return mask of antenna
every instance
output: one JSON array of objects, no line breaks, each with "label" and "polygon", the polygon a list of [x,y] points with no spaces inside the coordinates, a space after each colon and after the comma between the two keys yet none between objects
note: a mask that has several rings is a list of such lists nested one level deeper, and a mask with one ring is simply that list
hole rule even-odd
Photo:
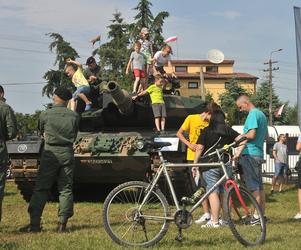
[{"label": "antenna", "polygon": [[224,61],[224,56],[223,52],[217,49],[212,49],[207,52],[207,58],[211,63],[218,64]]}]

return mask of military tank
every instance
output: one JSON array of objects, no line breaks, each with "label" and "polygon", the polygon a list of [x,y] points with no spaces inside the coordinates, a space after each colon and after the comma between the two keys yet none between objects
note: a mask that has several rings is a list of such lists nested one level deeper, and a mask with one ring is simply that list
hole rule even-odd
[{"label": "military tank", "polygon": [[[158,165],[158,160],[156,153],[148,152],[148,150],[139,148],[137,143],[146,140],[155,140],[172,141],[173,146],[163,153],[166,159],[175,162],[184,162],[186,149],[176,138],[176,132],[188,114],[199,113],[204,109],[204,102],[199,98],[188,98],[175,95],[164,95],[167,112],[166,134],[162,135],[154,134],[154,121],[149,96],[141,97],[133,101],[129,93],[119,87],[117,83],[112,81],[105,84],[105,92],[96,100],[95,109],[81,113],[80,126],[80,131],[74,144],[74,150],[76,162],[74,174],[74,189],[75,197],[80,200],[89,200],[91,194],[99,194],[100,198],[105,196],[112,188],[121,183],[133,180],[146,180],[151,177]],[[27,202],[31,197],[40,162],[40,155],[44,142],[40,139],[34,140],[18,140],[7,142],[8,149],[11,161],[11,173],[21,193]],[[187,169],[172,171],[172,177],[179,195],[187,195],[187,192],[191,192],[190,182]],[[161,189],[166,192],[165,182],[161,182]],[[56,197],[56,190],[54,186],[51,198]]]}]

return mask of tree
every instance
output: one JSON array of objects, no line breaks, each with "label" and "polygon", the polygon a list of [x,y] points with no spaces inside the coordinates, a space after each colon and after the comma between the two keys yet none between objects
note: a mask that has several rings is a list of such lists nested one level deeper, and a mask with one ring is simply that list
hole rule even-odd
[{"label": "tree", "polygon": [[162,35],[163,29],[162,29],[164,22],[164,21],[168,16],[169,18],[169,13],[165,11],[160,12],[154,17],[150,9],[152,5],[151,1],[145,0],[140,0],[138,4],[138,5],[133,9],[138,11],[138,14],[133,18],[136,22],[130,25],[130,31],[132,40],[136,40],[139,35],[142,28],[145,27],[149,28],[152,37],[154,49],[157,50],[161,48],[164,43],[164,39]]},{"label": "tree", "polygon": [[[256,95],[252,96],[252,101],[256,107],[257,107],[263,112],[264,112],[267,118],[269,117],[269,98],[268,98],[270,91],[270,86],[268,82],[263,82],[261,84],[257,90]],[[275,117],[274,112],[276,109],[280,107],[283,103],[281,103],[279,98],[275,93],[274,88],[272,88],[272,110],[273,122],[275,125],[278,124],[284,124],[283,116],[279,117],[280,118]]]},{"label": "tree", "polygon": [[228,121],[230,125],[236,125],[243,124],[246,115],[242,113],[237,109],[236,104],[236,99],[237,99],[239,95],[244,94],[249,95],[249,93],[244,89],[238,85],[237,80],[234,78],[230,80],[230,81],[226,88],[226,92],[220,95],[219,100],[220,98],[220,103],[222,108],[227,115],[227,121]]},{"label": "tree", "polygon": [[100,59],[100,65],[102,69],[102,75],[105,76],[105,75],[111,80],[117,81],[123,88],[129,88],[133,79],[126,76],[125,73],[126,64],[130,54],[129,43],[129,37],[128,24],[126,24],[121,16],[121,12],[115,12],[111,21],[111,23],[108,27],[108,37],[110,40],[106,43],[100,46],[100,48],[94,51],[93,54],[98,54]]},{"label": "tree", "polygon": [[26,114],[18,113],[17,111],[16,115],[17,123],[19,134],[23,135],[23,136],[27,134],[34,134],[37,130],[38,125],[38,121],[41,111],[37,110],[34,114]]},{"label": "tree", "polygon": [[73,59],[78,58],[79,56],[75,49],[71,47],[70,43],[66,42],[60,34],[56,33],[47,33],[48,36],[53,39],[53,42],[49,45],[49,49],[51,52],[55,52],[56,56],[55,63],[54,61],[54,66],[58,65],[58,69],[54,70],[52,69],[46,72],[43,77],[46,79],[47,83],[43,88],[42,95],[46,94],[49,98],[53,93],[54,89],[59,86],[65,86],[71,89],[70,80],[64,73],[64,69],[66,64],[65,60],[69,57]]},{"label": "tree", "polygon": [[283,118],[284,120],[284,124],[289,125],[298,125],[298,112],[297,105],[291,106],[287,106],[289,105],[285,106],[284,111],[287,111],[283,114],[284,118]]}]

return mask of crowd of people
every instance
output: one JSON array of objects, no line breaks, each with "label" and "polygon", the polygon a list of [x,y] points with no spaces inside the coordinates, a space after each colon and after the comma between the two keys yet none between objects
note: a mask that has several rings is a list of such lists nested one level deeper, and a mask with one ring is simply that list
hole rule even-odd
[{"label": "crowd of people", "polygon": [[[19,230],[23,232],[41,232],[41,218],[48,194],[54,182],[57,181],[59,194],[58,232],[65,232],[68,220],[73,214],[73,195],[72,191],[73,177],[73,172],[75,165],[73,145],[77,135],[79,123],[79,115],[75,112],[78,99],[82,100],[85,104],[85,110],[91,110],[92,103],[89,97],[91,86],[100,84],[100,68],[93,57],[89,57],[86,62],[87,67],[84,71],[82,64],[69,58],[66,61],[65,73],[69,76],[76,89],[73,94],[65,87],[56,88],[53,95],[53,107],[41,113],[39,120],[38,129],[45,142],[41,157],[40,165],[33,195],[30,201],[28,209],[30,223]],[[265,210],[265,195],[262,178],[263,148],[264,141],[267,135],[267,120],[263,112],[256,108],[247,95],[240,95],[235,103],[240,111],[249,113],[244,125],[242,136],[238,133],[228,126],[225,120],[226,116],[219,105],[213,102],[207,105],[202,113],[189,115],[185,120],[177,133],[178,138],[187,146],[187,162],[194,163],[199,162],[201,156],[234,141],[239,140],[243,135],[247,139],[240,144],[231,159],[240,165],[243,173],[245,185],[255,197],[264,213]],[[152,44],[149,38],[149,32],[147,28],[142,28],[140,38],[134,45],[134,50],[131,54],[126,69],[128,75],[131,69],[135,77],[132,99],[148,94],[150,95],[155,122],[156,131],[165,134],[166,109],[162,89],[166,83],[164,66],[169,65],[173,76],[174,74],[170,56],[172,49],[168,44],[153,55]],[[0,220],[5,181],[8,164],[8,155],[5,142],[15,137],[17,133],[16,119],[13,110],[5,103],[4,90],[0,85],[0,209]],[[226,224],[221,215],[221,203],[224,191],[221,185],[202,204],[204,214],[196,222],[204,227],[217,228]],[[195,193],[200,194],[205,190],[209,190],[222,175],[221,169],[211,169],[200,173],[196,167],[191,170],[191,178]],[[287,148],[285,144],[286,137],[280,134],[278,142],[274,145],[273,154],[275,161],[275,175],[273,179],[271,192],[274,192],[276,182],[287,169]],[[298,185],[299,211],[294,218],[301,219],[301,169],[299,169]],[[148,86],[146,78],[150,74],[154,75],[155,83]],[[301,137],[300,135],[296,148],[301,152]],[[101,38],[97,37],[90,42],[94,43]],[[226,164],[230,174],[231,165]],[[228,164],[230,159],[223,159]],[[188,132],[188,139],[184,134]],[[281,185],[279,191],[283,190]],[[67,107],[70,102],[70,109]]]}]

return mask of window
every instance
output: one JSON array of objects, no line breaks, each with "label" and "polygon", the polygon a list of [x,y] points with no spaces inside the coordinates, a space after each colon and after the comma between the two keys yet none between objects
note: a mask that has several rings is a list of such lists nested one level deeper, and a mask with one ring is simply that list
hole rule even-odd
[{"label": "window", "polygon": [[206,66],[206,72],[218,72],[218,66],[214,66],[216,65],[212,66]]},{"label": "window", "polygon": [[225,89],[228,89],[230,84],[230,82],[225,82]]},{"label": "window", "polygon": [[198,82],[188,82],[188,88],[191,89],[197,89],[198,87]]},{"label": "window", "polygon": [[187,66],[175,66],[175,72],[187,72]]}]

